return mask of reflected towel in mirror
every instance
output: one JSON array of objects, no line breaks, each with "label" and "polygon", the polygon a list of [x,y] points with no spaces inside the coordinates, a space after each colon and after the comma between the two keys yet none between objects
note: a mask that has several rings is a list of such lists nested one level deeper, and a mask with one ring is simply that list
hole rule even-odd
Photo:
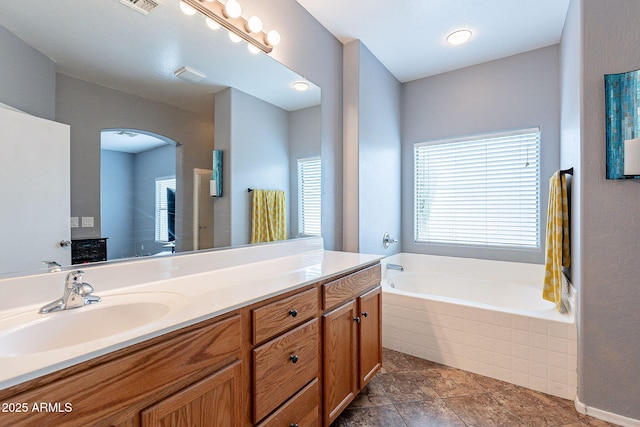
[{"label": "reflected towel in mirror", "polygon": [[284,191],[278,190],[266,190],[254,189],[252,193],[252,236],[251,243],[257,243],[281,240],[286,240],[287,236],[286,223],[286,208],[285,195]]}]

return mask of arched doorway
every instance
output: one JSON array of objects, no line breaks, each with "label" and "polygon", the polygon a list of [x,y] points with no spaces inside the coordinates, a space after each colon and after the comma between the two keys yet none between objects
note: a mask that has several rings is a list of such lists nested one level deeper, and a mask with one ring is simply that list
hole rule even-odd
[{"label": "arched doorway", "polygon": [[169,254],[174,251],[176,237],[175,216],[176,172],[176,142],[164,136],[143,130],[119,128],[111,128],[101,130],[101,204],[102,236],[108,238],[108,260],[114,259]]}]

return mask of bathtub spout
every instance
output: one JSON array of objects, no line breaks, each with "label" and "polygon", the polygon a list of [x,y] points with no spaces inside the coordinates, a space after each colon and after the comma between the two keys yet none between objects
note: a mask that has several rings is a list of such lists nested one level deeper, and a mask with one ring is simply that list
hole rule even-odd
[{"label": "bathtub spout", "polygon": [[404,271],[404,267],[400,265],[396,264],[389,263],[386,268],[392,270]]}]

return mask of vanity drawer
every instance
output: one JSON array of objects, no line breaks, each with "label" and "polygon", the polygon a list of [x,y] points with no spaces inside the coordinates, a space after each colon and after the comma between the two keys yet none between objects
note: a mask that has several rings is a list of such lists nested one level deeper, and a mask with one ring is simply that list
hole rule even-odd
[{"label": "vanity drawer", "polygon": [[319,322],[316,318],[277,338],[272,340],[253,350],[254,386],[255,395],[254,404],[254,422],[258,421],[271,412],[319,375]]},{"label": "vanity drawer", "polygon": [[322,286],[323,304],[323,310],[328,310],[340,304],[356,297],[360,295],[369,289],[380,285],[381,281],[381,268],[378,263],[377,265],[370,267],[358,272],[325,284]]},{"label": "vanity drawer", "polygon": [[274,413],[261,423],[257,427],[289,427],[296,424],[300,427],[316,427],[320,425],[320,417],[319,413],[320,407],[319,403],[320,401],[318,380],[314,379],[311,383],[293,397]]},{"label": "vanity drawer", "polygon": [[273,337],[317,315],[318,306],[318,292],[316,288],[274,302],[259,308],[253,310],[253,343],[257,344]]}]

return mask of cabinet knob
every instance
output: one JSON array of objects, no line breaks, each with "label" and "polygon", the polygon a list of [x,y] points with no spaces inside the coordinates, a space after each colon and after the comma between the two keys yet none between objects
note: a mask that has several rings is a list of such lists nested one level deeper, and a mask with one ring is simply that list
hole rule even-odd
[{"label": "cabinet knob", "polygon": [[368,312],[364,312],[363,311],[362,316],[366,318],[367,316],[368,318]]},{"label": "cabinet knob", "polygon": [[298,359],[299,359],[297,355],[291,355],[290,357],[290,361],[295,364],[296,362],[297,364]]},{"label": "cabinet knob", "polygon": [[295,318],[298,314],[297,310],[293,309],[289,311],[289,315],[290,315]]},{"label": "cabinet knob", "polygon": [[358,316],[357,316],[353,319],[358,325],[361,322],[361,318]]},{"label": "cabinet knob", "polygon": [[292,423],[291,422],[290,427],[299,427],[297,423]]}]

